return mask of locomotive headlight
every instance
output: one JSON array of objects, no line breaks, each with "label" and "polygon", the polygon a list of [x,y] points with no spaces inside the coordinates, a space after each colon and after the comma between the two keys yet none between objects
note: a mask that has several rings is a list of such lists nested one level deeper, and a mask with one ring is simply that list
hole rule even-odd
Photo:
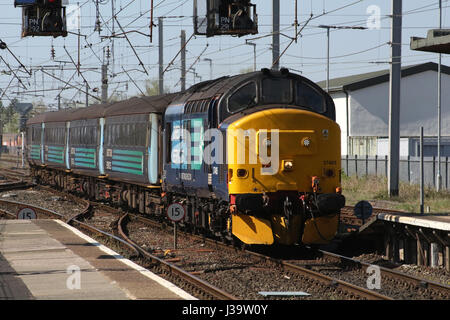
[{"label": "locomotive headlight", "polygon": [[283,170],[286,171],[291,171],[293,169],[294,163],[293,165],[293,160],[284,160],[282,161],[283,165]]},{"label": "locomotive headlight", "polygon": [[263,140],[262,145],[264,148],[268,148],[271,147],[271,140],[267,138]]},{"label": "locomotive headlight", "polygon": [[311,141],[310,138],[304,138],[302,141],[302,145],[305,147],[309,147],[311,145]]}]

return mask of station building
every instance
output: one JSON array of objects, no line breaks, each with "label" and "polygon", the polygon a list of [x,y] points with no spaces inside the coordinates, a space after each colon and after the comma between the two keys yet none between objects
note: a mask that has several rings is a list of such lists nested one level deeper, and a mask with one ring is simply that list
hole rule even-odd
[{"label": "station building", "polygon": [[[389,106],[389,69],[385,70],[331,79],[329,83],[330,93],[336,105],[336,120],[341,127],[342,135],[341,143],[342,155],[355,156],[384,156],[388,154]],[[400,157],[420,156],[420,127],[424,126],[424,156],[428,157],[437,156],[438,90],[438,64],[431,62],[422,64],[402,67],[400,123]],[[450,157],[450,67],[442,65],[441,69],[442,79],[441,126],[441,157]],[[326,89],[326,82],[322,81],[318,83],[322,88]]]}]

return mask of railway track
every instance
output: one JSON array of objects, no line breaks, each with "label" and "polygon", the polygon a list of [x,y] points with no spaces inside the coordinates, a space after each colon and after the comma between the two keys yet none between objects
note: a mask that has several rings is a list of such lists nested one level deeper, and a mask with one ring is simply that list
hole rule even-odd
[{"label": "railway track", "polygon": [[[205,299],[261,299],[257,296],[243,297],[238,294],[233,294],[232,290],[220,289],[220,286],[210,285],[209,280],[215,272],[226,272],[227,264],[222,258],[222,266],[208,269],[198,270],[192,268],[193,263],[192,258],[185,256],[192,255],[197,250],[201,256],[215,251],[222,255],[224,251],[237,254],[232,260],[237,261],[243,254],[251,256],[252,261],[246,265],[232,266],[229,270],[238,270],[242,273],[245,268],[252,272],[259,273],[277,269],[278,277],[308,283],[308,288],[325,288],[332,298],[351,299],[392,299],[392,293],[386,295],[364,288],[361,281],[352,283],[341,280],[335,275],[323,271],[326,267],[323,262],[328,262],[328,268],[339,265],[338,272],[349,269],[358,272],[362,280],[368,277],[363,275],[371,265],[342,256],[323,251],[318,251],[319,260],[315,261],[300,260],[300,263],[278,259],[265,255],[246,250],[238,250],[231,246],[200,236],[188,234],[182,236],[191,237],[200,245],[199,249],[184,250],[185,257],[180,258],[182,250],[170,250],[168,246],[151,250],[131,239],[127,221],[138,221],[142,224],[156,228],[161,228],[161,224],[138,215],[128,214],[122,214],[121,210],[115,209],[102,204],[85,200],[50,188],[44,187],[48,190],[61,196],[68,196],[72,200],[83,204],[83,210],[71,216],[63,215],[53,211],[39,207],[33,207],[40,217],[49,217],[63,220],[98,237],[107,238],[129,256],[149,265],[155,272],[164,274],[173,282],[178,283],[196,296]],[[380,268],[383,283],[388,283],[392,286],[403,287],[410,291],[419,290],[429,293],[427,298],[436,299],[450,299],[450,291],[449,287],[407,275],[384,268]],[[0,199],[0,203],[8,205],[12,207],[31,206],[20,202]],[[166,234],[171,235],[171,226],[166,226]],[[8,215],[7,210],[1,210],[0,215]],[[104,228],[113,228],[112,232],[106,232]],[[9,213],[10,218],[15,218],[15,214]],[[394,298],[400,298],[395,293]],[[189,262],[184,264],[179,261]],[[102,213],[97,215],[93,212]]]},{"label": "railway track", "polygon": [[[98,227],[92,225],[89,217],[95,217],[95,210],[104,211],[106,207],[102,205],[96,204],[97,209],[88,201],[58,191],[54,192],[60,196],[64,195],[69,197],[73,200],[78,200],[84,205],[84,209],[80,212],[70,215],[61,214],[52,210],[22,202],[9,200],[0,199],[0,205],[7,209],[0,209],[0,217],[12,219],[16,218],[15,212],[25,207],[33,209],[36,212],[38,219],[47,218],[62,220],[91,235],[98,239],[99,237],[109,245],[114,244],[114,248],[120,248],[121,253],[129,258],[139,261],[142,265],[143,262],[159,273],[163,273],[167,275],[170,280],[183,287],[187,287],[199,297],[203,299],[233,300],[237,300],[237,298],[221,290],[169,263],[162,260],[157,257],[150,254],[130,243],[112,233],[107,232]],[[96,219],[92,223],[99,224],[105,225],[103,219]],[[117,210],[110,208],[106,211],[117,214]]]},{"label": "railway track", "polygon": [[[297,253],[297,257],[302,256],[315,256],[313,260],[303,259],[295,259],[289,258],[289,260],[278,259],[265,255],[261,255],[248,250],[243,253],[258,257],[262,261],[269,262],[271,266],[276,266],[283,270],[293,274],[300,274],[310,276],[328,286],[332,283],[336,286],[336,290],[346,291],[346,296],[351,298],[352,296],[362,298],[384,298],[389,297],[399,299],[450,299],[450,287],[426,280],[417,278],[391,270],[386,268],[380,267],[381,274],[381,282],[384,287],[382,291],[385,295],[372,295],[373,291],[367,294],[366,290],[358,291],[366,286],[368,277],[367,270],[373,266],[373,265],[324,251],[310,250],[308,251],[301,251]],[[218,242],[198,236],[192,235],[188,236],[196,239],[197,243],[208,243],[210,248],[214,248],[219,246],[218,251],[223,252],[224,250],[233,251],[237,249]],[[159,226],[154,221],[138,216],[133,216],[133,219],[144,222],[149,225]],[[343,278],[342,274],[345,274],[346,281],[336,283],[337,278]],[[256,268],[267,269],[267,266],[257,266],[253,263],[251,267]],[[357,288],[346,286],[348,282],[353,283]],[[337,269],[333,272],[327,272],[333,268]],[[203,251],[207,251],[207,247],[202,247]],[[199,273],[206,273],[203,271],[193,271]],[[166,233],[171,234],[170,229]],[[329,277],[323,277],[324,273]],[[177,258],[170,258],[169,259],[176,260]],[[183,260],[182,257],[177,260]]]},{"label": "railway track", "polygon": [[[261,286],[259,292],[271,285],[275,288],[280,286],[276,279],[283,279],[295,287],[304,287],[315,291],[314,299],[320,298],[317,291],[322,291],[322,299],[324,294],[344,299],[389,299],[389,298],[372,291],[345,282],[301,267],[293,265],[288,262],[250,251],[246,250],[239,250],[232,246],[201,236],[183,233],[183,237],[188,237],[189,244],[185,245],[178,249],[156,248],[150,250],[159,253],[165,252],[164,258],[178,264],[191,272],[203,277],[210,282],[220,283],[220,280],[214,279],[216,274],[237,273],[237,277],[248,273],[250,277],[252,273],[265,272],[269,275],[271,283],[266,283]],[[243,295],[242,291],[237,290],[237,294],[230,292],[241,299],[263,299],[262,295],[258,295],[256,288],[245,288],[247,294]],[[130,220],[134,220],[154,228],[160,228],[157,222],[135,215],[129,215]],[[123,230],[121,236],[137,246],[143,251],[148,251],[131,239]],[[157,237],[161,244],[171,242],[166,238],[164,242],[160,235],[156,235],[148,229],[152,237]],[[120,225],[122,230],[129,227],[123,225],[123,221],[128,221],[122,218]],[[234,291],[231,285],[227,284],[228,290]],[[134,238],[142,238],[139,234]],[[169,237],[171,232],[166,232]],[[227,278],[233,278],[229,274]]]},{"label": "railway track", "polygon": [[[299,264],[309,269],[314,270],[328,268],[328,274],[332,275],[338,273],[340,278],[348,279],[353,278],[356,284],[363,285],[367,283],[367,279],[376,271],[379,275],[380,292],[396,299],[431,299],[450,300],[450,286],[399,272],[376,264],[372,264],[355,259],[322,250],[312,250],[312,254],[317,258],[314,260],[299,260],[291,263]],[[329,265],[337,266],[335,270],[329,269]]]},{"label": "railway track", "polygon": [[11,190],[21,189],[31,187],[35,184],[27,181],[27,177],[25,172],[19,172],[14,170],[2,168],[0,170],[0,192]]}]

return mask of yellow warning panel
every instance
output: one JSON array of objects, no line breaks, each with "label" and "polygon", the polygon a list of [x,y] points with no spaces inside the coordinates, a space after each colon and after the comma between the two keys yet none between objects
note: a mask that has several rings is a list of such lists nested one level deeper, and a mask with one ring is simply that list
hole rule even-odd
[{"label": "yellow warning panel", "polygon": [[274,240],[270,221],[265,219],[257,218],[253,216],[236,213],[232,215],[232,233],[243,242],[247,244],[262,244],[269,245],[273,244]]},{"label": "yellow warning panel", "polygon": [[288,226],[286,223],[286,218],[282,216],[277,215],[273,215],[271,218],[273,229],[273,233],[277,243],[287,245],[291,245],[299,242],[301,229],[301,224],[302,220],[299,215],[293,216],[290,220]]},{"label": "yellow warning panel", "polygon": [[335,216],[330,216],[314,218],[306,221],[302,239],[303,244],[325,244],[330,242],[334,238],[336,234],[338,229],[339,215],[333,215]]}]

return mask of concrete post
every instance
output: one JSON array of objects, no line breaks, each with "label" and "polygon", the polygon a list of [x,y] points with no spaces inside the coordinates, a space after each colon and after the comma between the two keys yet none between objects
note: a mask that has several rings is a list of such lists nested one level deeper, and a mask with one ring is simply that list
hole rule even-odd
[{"label": "concrete post", "polygon": [[389,108],[389,163],[388,184],[389,196],[398,196],[399,190],[399,164],[400,142],[400,111],[401,65],[402,26],[402,0],[392,0],[392,17],[391,40],[391,54],[390,77]]},{"label": "concrete post", "polygon": [[276,62],[273,66],[274,71],[275,70],[279,70],[279,66],[280,46],[280,0],[273,0],[273,32],[272,41],[273,41],[272,45],[273,63]]},{"label": "concrete post", "polygon": [[418,235],[416,233],[416,239],[417,261],[417,265],[420,266],[425,265],[424,262],[424,254],[422,246],[422,243]]},{"label": "concrete post", "polygon": [[430,246],[430,266],[434,268],[437,268],[439,265],[439,244],[437,243],[431,243]]},{"label": "concrete post", "polygon": [[164,54],[163,50],[164,46],[163,31],[163,18],[159,16],[158,21],[159,41],[159,95],[165,94],[164,93],[164,70],[163,66],[164,62]]},{"label": "concrete post", "polygon": [[185,91],[186,89],[186,35],[185,30],[181,30],[181,91]]},{"label": "concrete post", "polygon": [[393,234],[391,235],[391,239],[393,246],[392,248],[393,252],[393,258],[392,256],[393,262],[399,262],[400,260],[399,253],[400,247],[399,240],[395,238],[395,234]]},{"label": "concrete post", "polygon": [[450,246],[446,246],[445,249],[444,257],[445,261],[445,268],[449,273],[450,271]]}]

